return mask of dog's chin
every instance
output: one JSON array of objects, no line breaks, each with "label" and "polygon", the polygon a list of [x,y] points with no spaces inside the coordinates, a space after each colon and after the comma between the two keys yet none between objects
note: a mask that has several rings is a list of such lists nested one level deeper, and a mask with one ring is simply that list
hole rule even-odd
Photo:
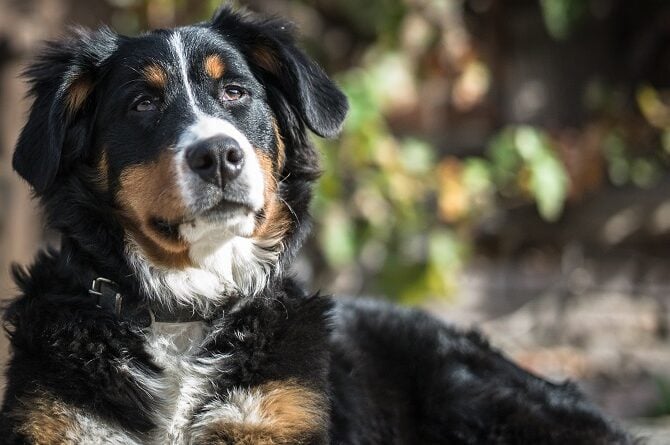
[{"label": "dog's chin", "polygon": [[256,212],[248,206],[234,203],[222,203],[196,217],[193,222],[198,223],[206,222],[239,236],[249,236],[253,230],[253,224]]},{"label": "dog's chin", "polygon": [[227,243],[237,237],[249,238],[254,232],[256,221],[256,213],[247,206],[225,204],[201,213],[185,222],[179,225],[179,233],[182,239],[189,244],[192,255],[199,257],[207,256],[214,253]]}]

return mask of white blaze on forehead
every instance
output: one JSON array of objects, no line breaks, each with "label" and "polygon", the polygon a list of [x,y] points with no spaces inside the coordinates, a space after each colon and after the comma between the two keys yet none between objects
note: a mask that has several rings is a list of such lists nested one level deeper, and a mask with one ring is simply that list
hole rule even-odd
[{"label": "white blaze on forehead", "polygon": [[184,47],[179,32],[174,32],[170,39],[170,43],[177,59],[179,65],[182,82],[188,97],[190,106],[195,113],[199,114],[200,112],[197,106],[193,92],[188,77],[188,65]]}]

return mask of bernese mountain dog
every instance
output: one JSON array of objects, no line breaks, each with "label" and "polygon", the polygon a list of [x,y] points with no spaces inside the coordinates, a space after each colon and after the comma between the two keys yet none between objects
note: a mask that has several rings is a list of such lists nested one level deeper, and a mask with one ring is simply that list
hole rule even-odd
[{"label": "bernese mountain dog", "polygon": [[45,212],[48,226],[61,233],[61,248],[41,251],[31,266],[12,270],[20,293],[6,308],[4,321],[13,347],[0,425],[0,440],[5,444],[224,444],[228,445],[559,444],[628,444],[633,439],[590,404],[571,383],[553,384],[522,370],[488,345],[477,333],[456,330],[421,312],[368,301],[335,300],[308,292],[286,272],[310,228],[308,215],[313,183],[319,175],[318,154],[307,138],[308,130],[322,137],[337,136],[348,110],[347,99],[320,67],[296,46],[291,25],[277,18],[264,19],[224,6],[207,22],[128,37],[107,29],[74,31],[69,38],[50,43],[27,70],[34,102],[17,144],[12,166],[32,187]]}]

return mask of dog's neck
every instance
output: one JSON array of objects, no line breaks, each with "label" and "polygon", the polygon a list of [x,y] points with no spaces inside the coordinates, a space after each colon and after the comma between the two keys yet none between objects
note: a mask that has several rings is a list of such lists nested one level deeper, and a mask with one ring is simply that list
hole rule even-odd
[{"label": "dog's neck", "polygon": [[199,319],[211,316],[226,302],[239,299],[240,295],[232,291],[219,295],[216,301],[205,307],[176,302],[171,303],[164,295],[147,294],[142,278],[134,271],[123,256],[111,254],[103,257],[99,254],[105,251],[102,244],[99,252],[92,251],[75,238],[63,234],[60,251],[51,250],[48,255],[39,255],[37,262],[46,268],[58,271],[53,275],[58,277],[59,284],[52,281],[52,286],[69,285],[79,289],[78,294],[92,300],[100,308],[134,324],[144,325],[152,323],[153,315],[158,314],[162,321],[177,321],[183,318],[186,321],[192,321],[190,317],[182,316],[189,313]]},{"label": "dog's neck", "polygon": [[210,255],[201,259],[198,265],[181,269],[167,269],[154,266],[146,260],[140,251],[132,247],[128,249],[127,259],[134,277],[140,285],[140,292],[157,305],[176,308],[184,305],[202,314],[208,314],[217,307],[227,304],[231,299],[237,299],[241,296],[252,297],[259,294],[274,280],[281,278],[281,269],[276,268],[280,252],[263,246],[248,238],[234,237],[213,250]]},{"label": "dog's neck", "polygon": [[[69,264],[68,268],[76,274],[75,278],[87,291],[91,290],[92,284],[96,279],[112,282],[114,293],[119,293],[126,305],[135,307],[146,305],[156,312],[164,314],[174,313],[177,320],[180,313],[190,312],[208,318],[241,299],[257,296],[269,288],[275,288],[283,279],[282,269],[278,261],[279,253],[254,243],[249,238],[236,238],[213,253],[220,256],[211,258],[202,266],[176,270],[154,267],[138,250],[126,249],[125,255],[113,254],[114,249],[101,243],[100,249],[90,249],[88,245],[75,237],[63,235],[59,257]],[[103,257],[103,252],[113,252]]]},{"label": "dog's neck", "polygon": [[[70,177],[43,197],[42,201],[50,226],[62,234],[61,256],[67,261],[77,264],[76,270],[83,271],[77,279],[88,289],[95,278],[103,277],[116,283],[124,295],[170,307],[188,306],[203,314],[215,311],[218,306],[241,297],[257,295],[281,279],[291,260],[309,232],[308,206],[313,178],[306,173],[295,173],[281,185],[292,199],[290,203],[295,218],[289,231],[285,234],[280,251],[249,238],[237,237],[211,251],[209,255],[198,258],[198,265],[178,270],[154,266],[136,245],[113,215],[117,212],[111,194],[95,189],[89,179],[90,174],[83,170]],[[64,213],[61,208],[77,207],[78,212]]]}]

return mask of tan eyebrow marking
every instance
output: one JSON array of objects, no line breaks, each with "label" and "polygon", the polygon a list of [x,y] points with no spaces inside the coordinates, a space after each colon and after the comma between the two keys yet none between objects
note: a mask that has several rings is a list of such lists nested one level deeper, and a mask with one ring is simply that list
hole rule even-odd
[{"label": "tan eyebrow marking", "polygon": [[211,78],[219,80],[223,75],[225,71],[225,64],[219,55],[213,54],[206,57],[204,61],[204,65],[205,71]]},{"label": "tan eyebrow marking", "polygon": [[84,103],[92,89],[92,83],[86,78],[77,78],[68,89],[66,99],[68,112],[72,115],[78,111]]},{"label": "tan eyebrow marking", "polygon": [[156,64],[151,64],[146,66],[143,70],[143,74],[148,83],[153,87],[161,89],[165,88],[167,84],[167,74],[163,68]]},{"label": "tan eyebrow marking", "polygon": [[274,52],[269,48],[262,46],[258,46],[253,50],[252,55],[253,60],[264,69],[274,74],[278,74],[280,70],[280,65],[276,56]]}]

